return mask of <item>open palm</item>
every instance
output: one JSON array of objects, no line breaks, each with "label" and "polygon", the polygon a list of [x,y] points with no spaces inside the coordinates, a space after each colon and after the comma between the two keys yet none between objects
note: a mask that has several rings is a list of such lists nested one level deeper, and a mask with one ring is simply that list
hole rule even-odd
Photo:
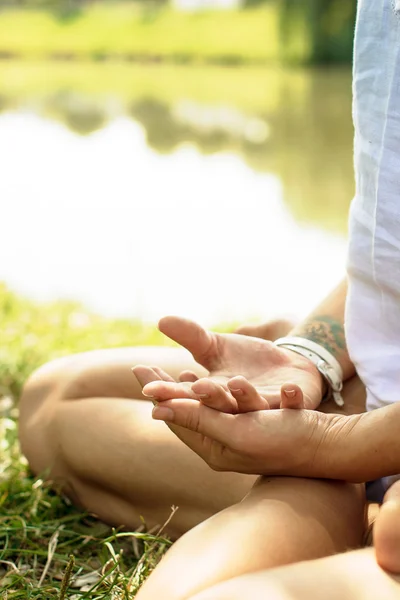
[{"label": "open palm", "polygon": [[230,413],[246,412],[284,406],[302,407],[314,410],[320,404],[322,393],[322,379],[316,367],[307,359],[289,350],[275,346],[272,342],[253,337],[249,337],[237,334],[221,334],[208,331],[196,323],[179,317],[164,317],[159,324],[160,331],[190,351],[196,362],[209,371],[209,377],[198,379],[194,373],[186,372],[181,375],[179,382],[175,382],[170,376],[157,367],[136,366],[133,370],[140,382],[144,386],[143,393],[160,401],[176,398],[191,398],[202,402],[211,408]]}]

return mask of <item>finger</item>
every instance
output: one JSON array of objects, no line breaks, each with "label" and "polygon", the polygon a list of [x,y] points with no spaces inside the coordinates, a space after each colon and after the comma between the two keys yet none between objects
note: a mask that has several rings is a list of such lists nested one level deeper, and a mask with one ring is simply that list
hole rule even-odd
[{"label": "finger", "polygon": [[143,389],[143,394],[148,397],[155,398],[160,401],[176,398],[190,398],[195,400],[199,400],[198,396],[192,391],[192,384],[188,382],[182,382],[180,383],[172,381],[173,382],[157,380],[146,384]]},{"label": "finger", "polygon": [[156,374],[158,374],[162,380],[172,382],[176,383],[175,382],[175,380],[167,373],[162,369],[156,366],[153,366],[152,368]]},{"label": "finger", "polygon": [[248,412],[260,410],[269,410],[269,404],[267,400],[259,394],[256,388],[242,376],[238,376],[229,380],[227,384],[230,392],[236,400],[238,405],[238,412]]},{"label": "finger", "polygon": [[207,378],[203,378],[192,384],[192,391],[197,394],[203,404],[215,410],[233,414],[237,412],[237,402],[225,388],[219,384]]},{"label": "finger", "polygon": [[281,389],[281,399],[280,408],[300,409],[304,409],[304,400],[303,393],[301,389],[298,385],[289,383],[282,386]]},{"label": "finger", "polygon": [[161,378],[152,368],[145,365],[137,365],[131,368],[133,373],[136,377],[139,383],[142,387],[151,382],[161,380]]},{"label": "finger", "polygon": [[184,382],[194,382],[198,380],[199,379],[197,375],[193,372],[188,370],[184,371],[179,375],[179,381]]},{"label": "finger", "polygon": [[235,424],[235,420],[239,415],[233,415],[215,410],[203,404],[190,399],[173,399],[154,407],[152,415],[155,420],[162,420],[203,435],[228,447],[232,434],[232,428]]},{"label": "finger", "polygon": [[215,335],[208,331],[198,324],[190,320],[174,316],[169,316],[161,319],[158,324],[159,330],[167,336],[191,352],[195,360],[200,364],[210,370],[212,366],[215,342]]}]

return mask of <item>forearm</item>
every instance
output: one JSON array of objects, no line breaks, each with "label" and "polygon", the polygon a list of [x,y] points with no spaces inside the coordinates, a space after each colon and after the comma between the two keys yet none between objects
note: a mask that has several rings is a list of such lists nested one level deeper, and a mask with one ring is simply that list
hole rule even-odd
[{"label": "forearm", "polygon": [[321,303],[305,320],[294,328],[288,335],[293,336],[304,337],[321,345],[334,355],[342,367],[344,381],[355,375],[355,368],[351,361],[348,353],[345,339],[344,324],[345,305],[347,292],[347,281],[343,280]]},{"label": "forearm", "polygon": [[331,419],[319,449],[316,453],[316,476],[344,480],[354,482],[363,482],[393,475],[400,474],[400,402],[362,414],[347,417],[335,415],[325,415],[320,417]]}]

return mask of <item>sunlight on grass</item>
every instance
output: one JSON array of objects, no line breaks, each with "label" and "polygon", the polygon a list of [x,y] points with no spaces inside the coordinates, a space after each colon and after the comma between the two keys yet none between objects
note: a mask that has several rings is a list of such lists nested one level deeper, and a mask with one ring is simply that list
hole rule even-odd
[{"label": "sunlight on grass", "polygon": [[2,328],[0,355],[0,395],[18,398],[24,381],[33,370],[47,361],[67,354],[86,351],[99,348],[146,345],[165,345],[172,344],[153,326],[144,324],[138,321],[108,319],[88,312],[77,303],[65,301],[47,304],[40,304],[22,298],[11,292],[0,281],[0,320]]},{"label": "sunlight on grass", "polygon": [[139,588],[171,543],[159,532],[145,532],[145,527],[136,532],[119,531],[100,522],[93,516],[76,510],[67,499],[51,489],[50,484],[30,476],[25,460],[21,457],[18,446],[16,428],[17,409],[13,408],[6,397],[0,400],[0,446],[1,452],[0,479],[0,575],[1,598],[9,600],[30,599],[44,600],[68,598],[72,600],[102,598],[133,598]]},{"label": "sunlight on grass", "polygon": [[155,328],[135,322],[106,319],[85,311],[80,305],[70,302],[63,302],[41,305],[19,297],[0,283],[0,321],[2,325],[2,345],[0,349],[0,577],[1,597],[8,600],[61,598],[62,587],[71,589],[65,597],[82,599],[103,598],[133,598],[138,588],[171,543],[158,532],[146,532],[145,525],[139,532],[125,532],[114,529],[75,509],[66,498],[55,493],[47,483],[30,475],[25,459],[21,456],[17,438],[17,400],[24,381],[35,368],[52,358],[70,353],[104,347],[152,344],[165,344],[166,340]]}]

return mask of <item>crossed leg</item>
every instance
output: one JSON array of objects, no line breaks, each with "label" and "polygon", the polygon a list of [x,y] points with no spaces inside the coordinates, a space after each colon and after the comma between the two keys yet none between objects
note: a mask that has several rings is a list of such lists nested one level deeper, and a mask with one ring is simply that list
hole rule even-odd
[{"label": "crossed leg", "polygon": [[[347,484],[342,482],[280,477],[265,478],[261,477],[242,501],[220,512],[187,533],[173,546],[138,593],[138,600],[151,600],[161,597],[166,600],[187,600],[204,589],[206,600],[214,599],[214,585],[240,575],[249,574],[279,566],[332,555],[361,547],[366,521],[364,491],[363,486]],[[359,380],[355,377],[344,389],[346,407],[349,413],[362,412],[364,404],[364,390]],[[323,405],[323,411],[330,412],[339,410],[332,402]],[[231,598],[249,598],[243,585],[241,593]],[[227,583],[229,594],[220,597],[229,600],[233,588]],[[205,593],[210,588],[210,596]]]},{"label": "crossed leg", "polygon": [[20,401],[20,439],[22,449],[35,473],[48,473],[49,478],[60,481],[74,502],[96,514],[106,522],[135,528],[142,524],[141,516],[149,529],[165,523],[170,514],[172,505],[180,507],[165,532],[174,539],[219,511],[240,501],[256,480],[255,476],[228,473],[224,474],[213,471],[163,424],[152,420],[151,415],[152,404],[142,396],[141,389],[130,368],[139,362],[151,365],[158,364],[176,378],[183,369],[189,369],[203,376],[204,372],[185,350],[152,347],[94,351],[57,360],[43,366],[31,376],[26,385]]},{"label": "crossed leg", "polygon": [[[252,489],[256,477],[229,473],[213,472],[172,434],[164,424],[150,420],[151,404],[142,397],[140,389],[129,369],[136,363],[159,364],[174,377],[183,369],[200,371],[186,352],[175,349],[149,349],[144,348],[93,352],[58,360],[39,369],[27,383],[21,402],[20,432],[22,448],[36,473],[50,468],[49,477],[63,481],[67,491],[75,501],[107,521],[132,528],[138,526],[143,515],[149,527],[166,521],[172,504],[180,506],[167,531],[174,539],[188,531],[173,548],[152,575],[139,594],[139,598],[183,599],[237,575],[340,552],[360,545],[364,523],[364,501],[362,487],[340,483],[284,478],[263,479]],[[350,383],[348,387],[349,407],[355,398],[355,409],[360,410],[361,387]]]},{"label": "crossed leg", "polygon": [[371,600],[381,599],[396,600],[400,597],[400,576],[389,573],[400,573],[400,482],[393,486],[388,492],[375,524],[375,551],[371,548],[336,555],[326,558],[293,564],[268,571],[264,570],[247,575],[234,578],[212,587],[189,598],[188,600],[255,600],[266,598],[273,600]]},{"label": "crossed leg", "polygon": [[[153,600],[160,598],[167,600],[185,600],[197,593],[234,577],[304,560],[313,559],[360,547],[364,528],[364,504],[363,491],[360,487],[337,482],[275,477],[260,479],[243,501],[220,512],[187,533],[174,544],[139,592],[138,600]],[[250,598],[247,593],[236,596],[242,598]],[[215,597],[211,594],[206,596],[208,600]]]}]

